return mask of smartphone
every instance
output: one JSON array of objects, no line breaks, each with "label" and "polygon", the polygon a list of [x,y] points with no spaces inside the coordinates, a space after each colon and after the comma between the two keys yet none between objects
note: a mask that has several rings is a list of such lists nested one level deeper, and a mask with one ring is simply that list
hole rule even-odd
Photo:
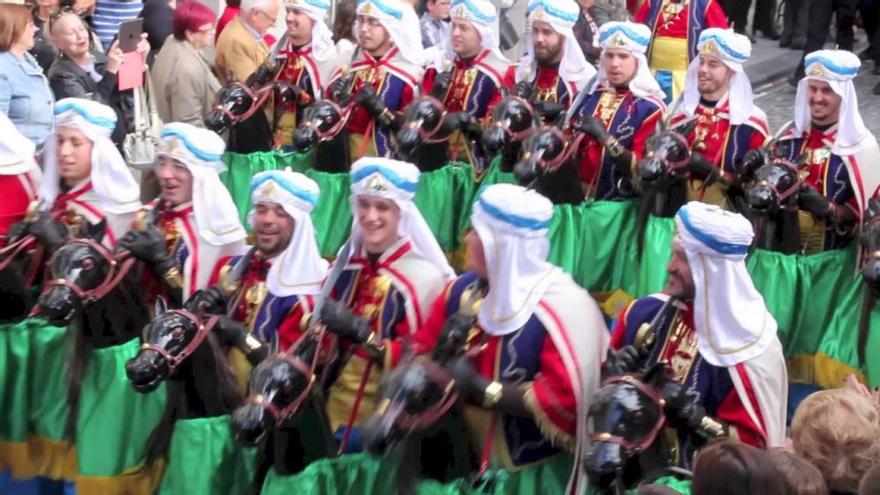
[{"label": "smartphone", "polygon": [[143,18],[137,18],[132,20],[120,23],[118,34],[119,48],[126,53],[135,51],[143,33]]}]

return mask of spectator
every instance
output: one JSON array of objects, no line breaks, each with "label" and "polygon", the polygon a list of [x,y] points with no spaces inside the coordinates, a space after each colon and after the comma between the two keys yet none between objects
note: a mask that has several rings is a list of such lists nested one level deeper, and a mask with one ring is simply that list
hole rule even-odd
[{"label": "spectator", "polygon": [[23,5],[7,4],[0,4],[0,112],[5,113],[24,135],[40,147],[53,129],[53,106],[54,98],[41,68],[34,57],[27,51],[33,47],[35,28],[29,8]]},{"label": "spectator", "polygon": [[865,475],[860,482],[858,495],[875,495],[880,494],[880,464],[875,464]]},{"label": "spectator", "polygon": [[51,14],[55,12],[59,9],[59,0],[36,0],[35,4],[32,11],[34,25],[37,29],[35,35],[34,46],[30,51],[37,61],[46,74],[57,54],[56,50],[49,41],[48,29],[48,25]]},{"label": "spectator", "polygon": [[784,495],[826,495],[828,492],[826,484],[821,472],[816,467],[787,449],[781,448],[772,448],[767,451],[769,461],[783,482],[785,490]]},{"label": "spectator", "polygon": [[128,21],[137,18],[144,6],[142,2],[138,0],[98,0],[95,7],[95,11],[92,19],[94,27],[104,49],[107,49],[116,37],[118,33],[120,23]]},{"label": "spectator", "polygon": [[831,491],[856,493],[861,478],[880,458],[880,415],[871,400],[847,389],[832,389],[813,393],[802,402],[796,411],[792,421],[791,434],[794,451],[819,469]]},{"label": "spectator", "polygon": [[353,44],[357,43],[352,30],[356,17],[356,2],[353,0],[340,0],[336,6],[335,19],[333,25],[333,40],[338,43],[344,39]]},{"label": "spectator", "polygon": [[274,26],[278,18],[281,6],[280,0],[242,0],[241,10],[237,17],[229,23],[217,41],[215,62],[220,80],[223,84],[235,81],[244,82],[266,59],[270,49],[263,38],[269,29]]},{"label": "spectator", "polygon": [[422,15],[420,20],[422,44],[425,49],[439,44],[444,39],[449,36],[449,16],[451,0],[425,0],[426,12]]},{"label": "spectator", "polygon": [[774,471],[768,461],[766,451],[732,440],[725,440],[707,446],[698,453],[695,460],[692,490],[692,495],[735,495],[784,494],[782,481]]},{"label": "spectator", "polygon": [[220,88],[220,83],[214,75],[209,64],[202,54],[202,50],[212,44],[216,15],[208,6],[195,0],[191,0],[180,4],[174,12],[173,23],[173,36],[168,39],[156,58],[152,71],[158,111],[161,119],[165,122],[184,122],[199,127],[204,127],[204,117],[210,110],[216,93]]},{"label": "spectator", "polygon": [[601,53],[601,47],[599,43],[599,25],[593,17],[593,12],[594,0],[577,0],[580,10],[580,14],[573,28],[574,35],[586,58],[592,64],[595,66]]},{"label": "spectator", "polygon": [[215,37],[215,43],[219,40],[219,36],[225,28],[241,11],[240,4],[241,6],[241,0],[226,0],[226,6],[217,23]]},{"label": "spectator", "polygon": [[173,32],[172,26],[174,11],[176,7],[176,0],[147,0],[138,16],[144,19],[143,23],[144,31],[147,35],[147,39],[151,48],[147,61],[151,67],[156,56],[162,48],[165,41]]}]

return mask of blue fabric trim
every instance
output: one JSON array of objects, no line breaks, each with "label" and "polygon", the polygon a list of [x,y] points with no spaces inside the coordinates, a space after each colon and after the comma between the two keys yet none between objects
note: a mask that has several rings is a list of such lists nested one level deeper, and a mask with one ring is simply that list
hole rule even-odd
[{"label": "blue fabric trim", "polygon": [[452,9],[458,5],[464,5],[479,21],[486,23],[491,23],[497,21],[497,15],[494,13],[490,15],[482,12],[478,6],[470,0],[454,0],[449,8]]},{"label": "blue fabric trim", "polygon": [[846,67],[839,65],[826,57],[820,56],[814,56],[810,57],[808,56],[805,61],[805,68],[815,63],[819,63],[836,74],[843,76],[853,76],[857,75],[859,71],[859,67]]},{"label": "blue fabric trim", "polygon": [[358,10],[362,4],[367,3],[371,3],[375,5],[379,10],[388,15],[398,20],[402,20],[403,12],[400,10],[398,10],[389,5],[382,2],[382,0],[362,0],[358,2]]},{"label": "blue fabric trim", "polygon": [[692,236],[705,245],[717,252],[728,255],[734,254],[741,255],[748,254],[749,245],[742,245],[723,242],[713,237],[709,234],[700,230],[692,223],[686,208],[681,208],[675,216],[681,220],[682,224]]},{"label": "blue fabric trim", "polygon": [[196,147],[194,143],[191,143],[186,135],[173,129],[166,129],[168,128],[161,130],[160,139],[163,139],[169,137],[175,137],[181,140],[185,147],[194,155],[201,160],[208,162],[221,162],[222,154],[213,154],[202,150]]},{"label": "blue fabric trim", "polygon": [[415,193],[417,189],[418,183],[408,181],[389,168],[378,164],[367,165],[357,171],[352,173],[352,183],[356,183],[361,181],[373,174],[378,173],[390,181],[398,188],[408,192]]},{"label": "blue fabric trim", "polygon": [[540,7],[547,13],[554,17],[556,17],[565,21],[574,23],[577,22],[579,12],[568,12],[555,7],[547,3],[543,0],[534,0],[527,6],[527,13],[530,14],[536,9]]},{"label": "blue fabric trim", "polygon": [[704,32],[700,37],[699,43],[701,46],[711,40],[713,40],[729,55],[739,62],[742,63],[748,60],[748,55],[743,54],[735,50],[728,45],[726,43],[723,39],[718,36],[713,34],[707,35]]},{"label": "blue fabric trim", "polygon": [[648,46],[651,40],[650,38],[643,37],[641,36],[633,30],[625,26],[616,26],[601,33],[599,42],[604,44],[611,36],[619,32],[623,32],[626,37],[642,46]]},{"label": "blue fabric trim", "polygon": [[255,191],[258,187],[268,181],[272,181],[294,196],[300,199],[308,202],[316,207],[318,200],[318,196],[310,191],[304,189],[297,186],[286,177],[279,171],[266,171],[257,174],[252,178],[251,185],[251,192]]},{"label": "blue fabric trim", "polygon": [[304,0],[304,2],[318,8],[325,10],[329,10],[331,6],[329,2],[322,2],[319,0]]},{"label": "blue fabric trim", "polygon": [[540,230],[549,228],[551,220],[540,220],[521,216],[505,212],[499,208],[489,203],[482,198],[479,198],[478,203],[485,212],[496,219],[500,220],[519,228],[525,228],[533,230]]},{"label": "blue fabric trim", "polygon": [[64,113],[72,110],[87,121],[91,123],[110,130],[115,129],[116,121],[115,119],[108,119],[92,115],[85,107],[75,102],[65,102],[59,105],[57,103],[54,109],[54,114],[56,117]]},{"label": "blue fabric trim", "polygon": [[673,85],[673,79],[671,71],[659,70],[655,74],[655,78],[665,94],[664,102],[667,105],[671,104],[672,99]]}]

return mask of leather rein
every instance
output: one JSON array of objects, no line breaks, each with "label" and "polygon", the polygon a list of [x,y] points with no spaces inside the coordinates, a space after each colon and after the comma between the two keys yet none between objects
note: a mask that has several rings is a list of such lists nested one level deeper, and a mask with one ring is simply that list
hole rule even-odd
[{"label": "leather rein", "polygon": [[625,383],[633,386],[640,392],[650,398],[658,407],[659,411],[659,415],[657,420],[647,435],[644,436],[641,440],[634,442],[628,440],[619,435],[615,435],[609,432],[596,432],[591,435],[591,440],[596,441],[616,444],[622,447],[626,456],[636,455],[642,452],[652,445],[665,423],[666,419],[664,412],[664,404],[665,402],[656,390],[643,382],[632,376],[628,375],[611,376],[602,382],[602,387],[610,384],[619,383]]},{"label": "leather rein", "polygon": [[147,342],[146,329],[142,339],[141,349],[155,351],[165,359],[168,365],[169,371],[169,375],[173,375],[177,369],[202,343],[211,331],[216,325],[220,317],[219,315],[213,315],[208,318],[207,322],[203,322],[200,318],[188,310],[182,309],[173,309],[168,311],[164,314],[171,314],[180,316],[192,322],[197,329],[196,333],[187,345],[176,356],[164,348],[155,344]]},{"label": "leather rein", "polygon": [[[407,413],[402,406],[394,406],[400,409],[393,421],[394,426],[410,432],[420,431],[432,425],[447,413],[458,400],[459,394],[455,386],[455,381],[449,371],[444,367],[431,360],[424,360],[424,369],[431,381],[443,388],[443,395],[436,405],[420,413]],[[378,404],[375,414],[380,415],[385,414],[392,405],[391,399],[385,398]]]},{"label": "leather rein", "polygon": [[[113,253],[103,245],[91,239],[86,238],[71,239],[66,244],[85,244],[100,255],[110,266],[103,281],[94,288],[86,290],[72,282],[63,278],[55,278],[45,282],[42,291],[43,295],[53,288],[57,286],[67,287],[80,299],[83,306],[87,306],[101,299],[118,286],[137,260],[127,252]],[[49,260],[50,266],[60,251],[56,251]]]}]

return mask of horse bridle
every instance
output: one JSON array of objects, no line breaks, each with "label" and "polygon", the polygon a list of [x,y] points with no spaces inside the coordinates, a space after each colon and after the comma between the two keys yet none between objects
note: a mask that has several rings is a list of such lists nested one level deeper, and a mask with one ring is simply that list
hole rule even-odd
[{"label": "horse bridle", "polygon": [[351,111],[354,106],[354,102],[350,103],[344,108],[332,100],[327,99],[323,101],[330,105],[337,113],[340,117],[338,121],[326,131],[322,131],[320,127],[320,123],[316,124],[311,120],[305,120],[299,125],[305,128],[312,128],[318,137],[319,142],[323,142],[333,138],[344,128],[348,121]]},{"label": "horse bridle", "polygon": [[[536,160],[537,164],[544,170],[550,172],[554,171],[571,156],[579,147],[583,139],[583,133],[579,133],[572,141],[567,140],[562,131],[555,127],[550,127],[549,132],[556,136],[563,144],[563,148],[557,156],[548,160],[543,159],[543,157]],[[525,151],[523,159],[530,159],[531,152]]]},{"label": "horse bridle", "polygon": [[633,386],[640,392],[646,395],[658,406],[659,414],[657,420],[647,435],[644,436],[640,441],[632,442],[618,435],[615,435],[609,432],[594,432],[591,436],[591,440],[594,441],[617,444],[621,446],[626,456],[635,455],[645,450],[653,444],[658,434],[664,425],[666,420],[664,409],[665,402],[656,390],[638,379],[630,375],[611,376],[602,382],[602,387],[610,384],[619,383],[625,383]]},{"label": "horse bridle", "polygon": [[169,375],[173,375],[178,367],[200,346],[210,332],[216,325],[220,317],[219,315],[212,315],[204,324],[199,317],[187,310],[183,309],[172,309],[163,314],[171,314],[180,316],[188,320],[194,324],[196,328],[196,333],[187,345],[176,355],[174,355],[164,348],[149,342],[147,342],[146,329],[142,339],[144,341],[141,345],[141,350],[151,350],[156,352],[166,360],[169,370]]},{"label": "horse bridle", "polygon": [[798,208],[797,204],[789,205],[783,205],[784,200],[798,191],[802,183],[797,167],[791,161],[779,158],[772,161],[772,164],[783,166],[793,172],[797,178],[790,187],[780,192],[777,187],[765,179],[756,182],[757,185],[767,187],[775,194],[780,207],[784,209],[796,209]]},{"label": "horse bridle", "polygon": [[416,128],[421,141],[427,144],[435,144],[448,140],[449,136],[436,139],[433,137],[442,129],[447,112],[442,102],[436,98],[430,95],[422,95],[421,100],[428,102],[440,110],[440,116],[436,125],[429,130],[425,130],[415,122],[410,122],[404,125],[408,128]]},{"label": "horse bridle", "polygon": [[[526,138],[532,134],[535,128],[531,125],[520,131],[511,131],[509,121],[505,126],[505,122],[497,121],[492,124],[495,128],[500,128],[511,141],[520,141]],[[509,97],[520,102],[526,107],[527,111],[532,117],[534,122],[535,112],[529,101],[519,96],[511,96]]]},{"label": "horse bridle", "polygon": [[[436,405],[422,412],[414,414],[401,410],[395,418],[392,425],[409,432],[420,431],[433,424],[446,414],[458,400],[459,395],[455,386],[455,381],[448,370],[431,360],[424,360],[425,366],[424,368],[430,380],[439,385],[443,390],[443,395]],[[387,411],[391,404],[391,399],[385,398],[377,406],[375,414],[382,415]]]},{"label": "horse bridle", "polygon": [[33,282],[39,269],[39,260],[42,258],[44,249],[42,245],[36,242],[37,240],[35,236],[28,234],[3,247],[0,251],[0,272],[6,270],[9,266],[22,252],[35,245],[39,254],[37,254],[25,278],[24,286],[29,287]]},{"label": "horse bridle", "polygon": [[[684,157],[680,160],[670,160],[666,157],[661,158],[660,160],[666,168],[669,173],[676,173],[689,166],[691,155],[690,147],[685,137],[681,134],[675,131],[667,131],[666,134],[676,141],[686,152]],[[646,158],[651,158],[656,154],[651,150],[646,153]]]},{"label": "horse bridle", "polygon": [[274,82],[255,91],[243,83],[236,81],[231,85],[239,87],[252,99],[251,107],[238,117],[218,101],[214,106],[214,110],[223,112],[230,120],[230,125],[246,120],[252,116],[257,110],[261,108],[268,98],[274,85]]},{"label": "horse bridle", "polygon": [[[83,306],[87,306],[101,299],[116,287],[129,272],[136,259],[127,252],[113,253],[103,245],[91,239],[85,238],[79,238],[68,241],[66,245],[79,243],[87,245],[101,256],[110,266],[103,281],[94,288],[86,291],[74,283],[63,278],[55,278],[45,282],[42,291],[43,295],[56,286],[67,287],[79,298]],[[49,260],[50,267],[60,251],[56,251]]]}]

